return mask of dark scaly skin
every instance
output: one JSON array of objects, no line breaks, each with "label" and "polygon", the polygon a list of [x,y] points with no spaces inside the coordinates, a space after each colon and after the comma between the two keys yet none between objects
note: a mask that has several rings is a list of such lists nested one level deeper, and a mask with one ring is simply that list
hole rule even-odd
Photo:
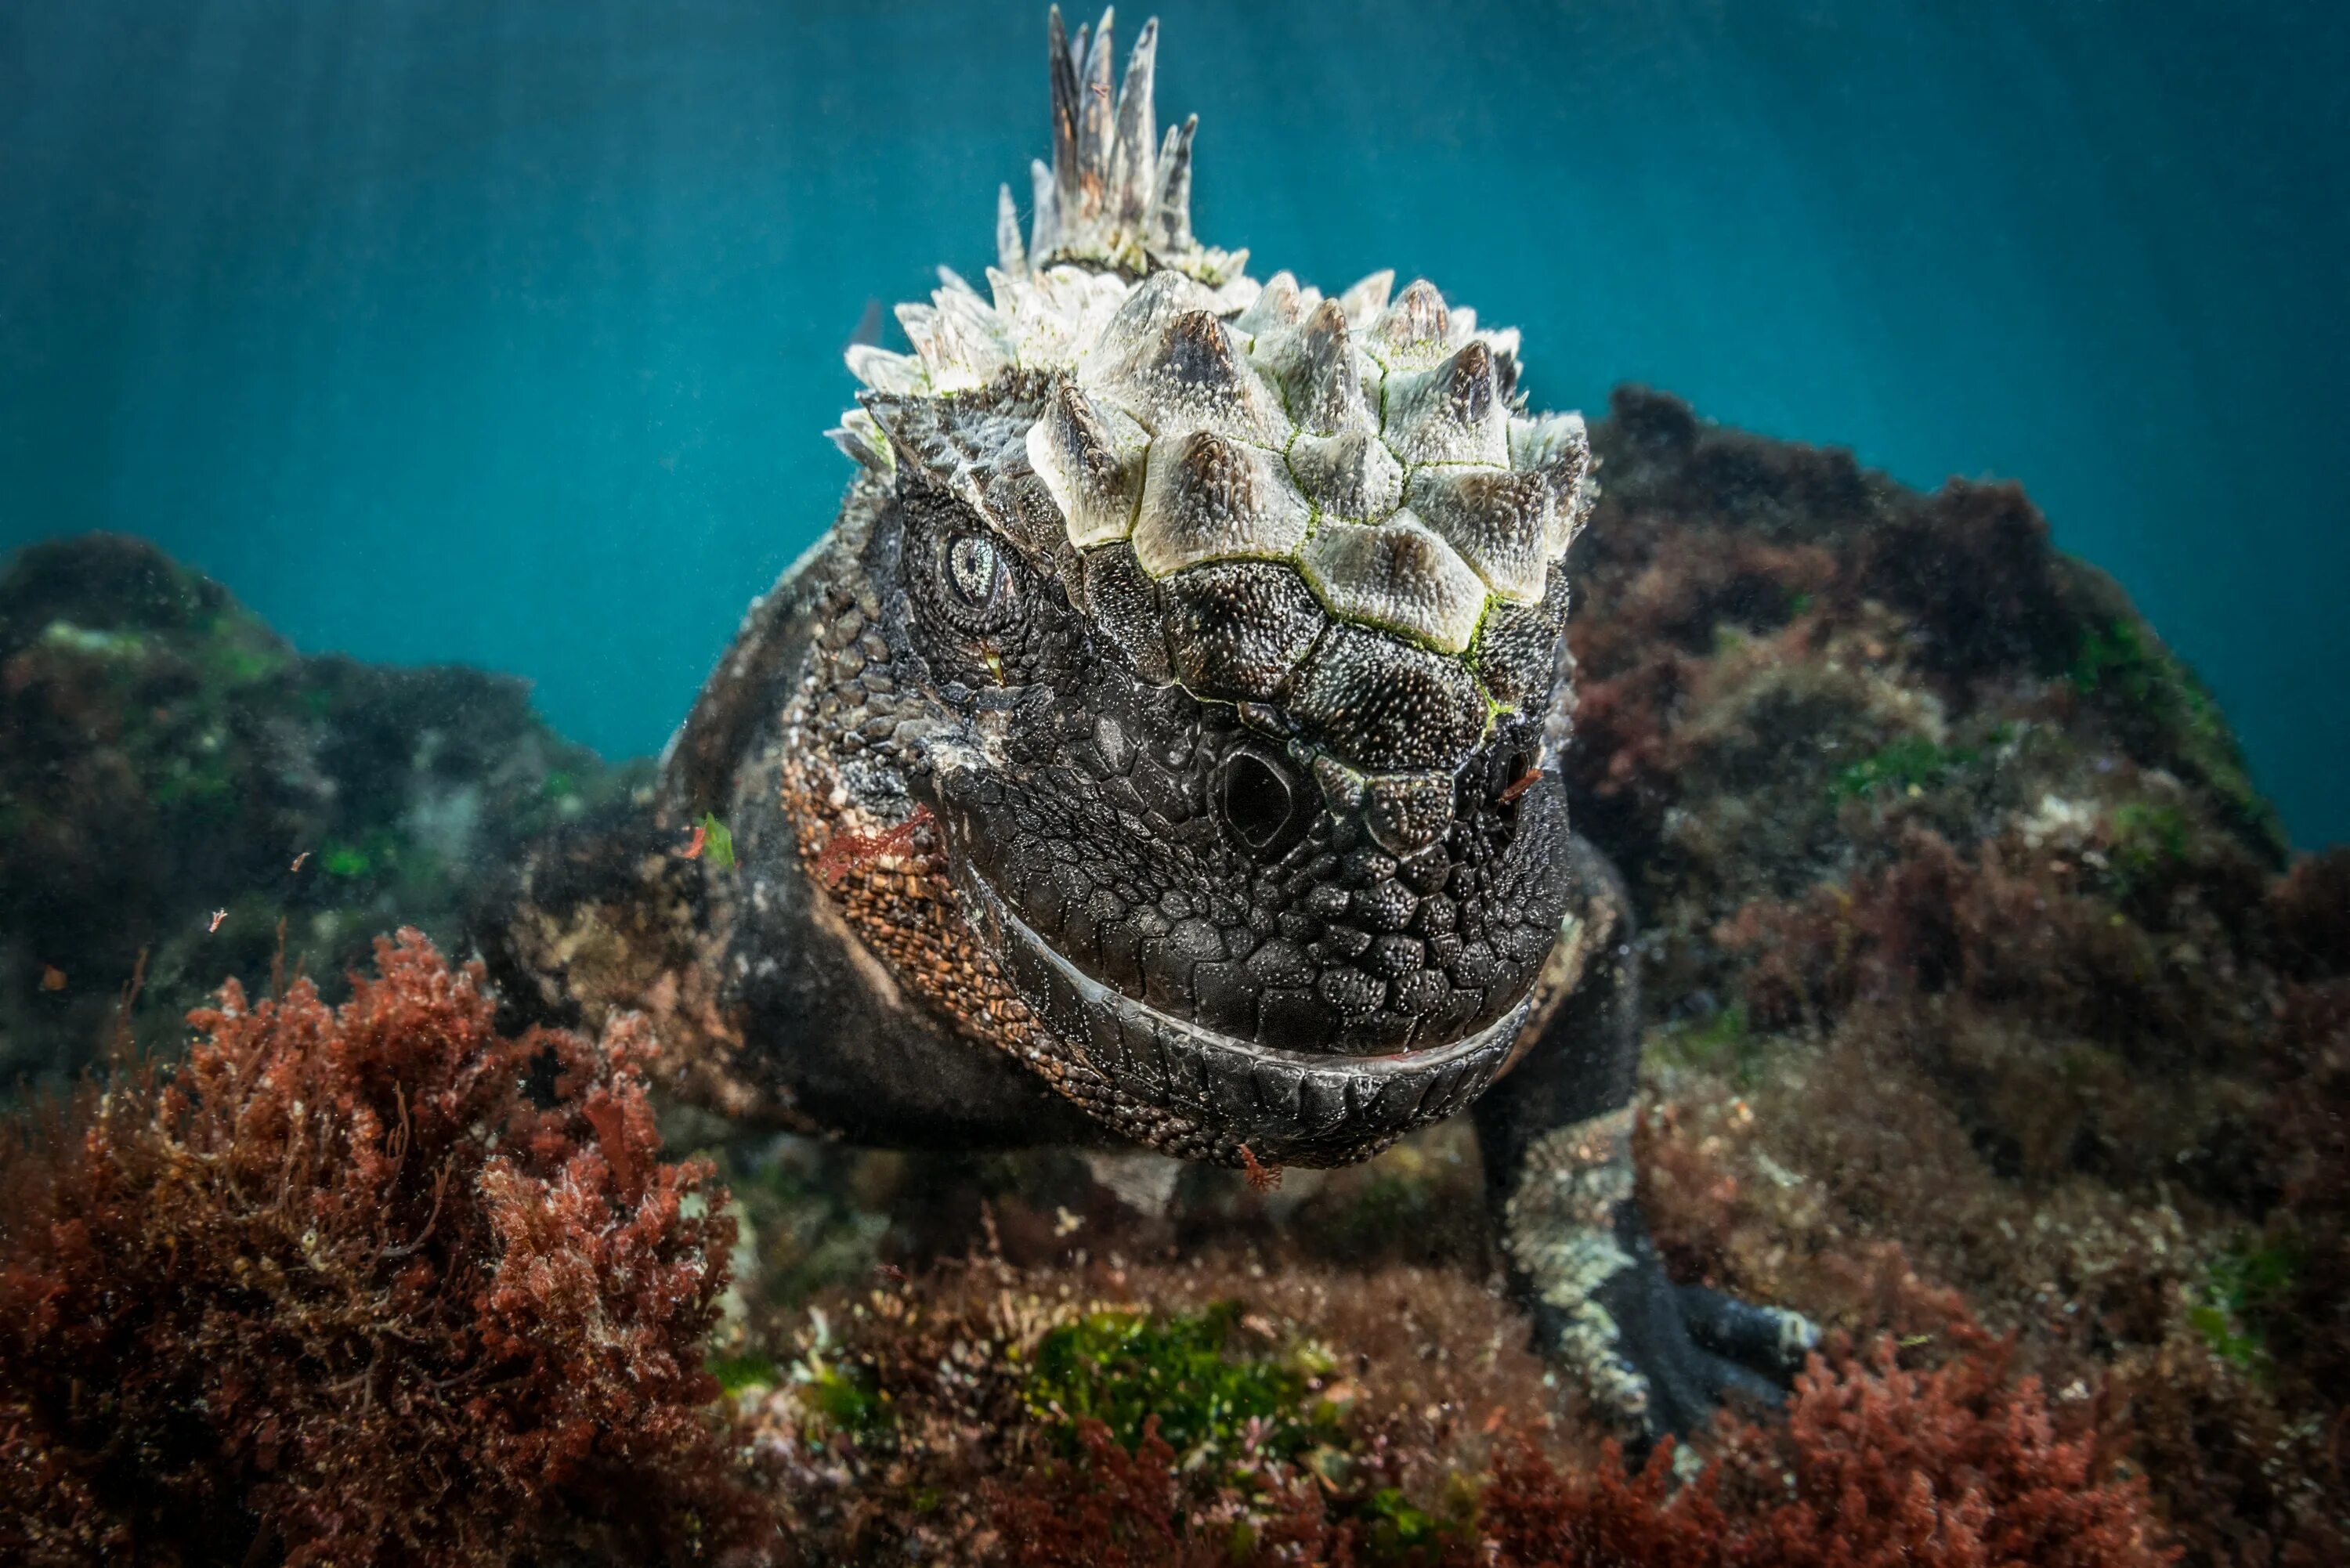
[{"label": "dark scaly skin", "polygon": [[[1000,462],[980,493],[941,484],[942,446],[1034,420],[1050,379],[1017,375],[960,410],[958,432],[908,436],[893,474],[860,474],[828,536],[754,607],[669,752],[650,811],[573,829],[532,854],[482,927],[483,946],[518,1008],[593,1024],[619,1009],[653,1014],[678,1092],[740,1120],[928,1148],[1060,1143],[1149,1148],[1223,1164],[1348,1164],[1473,1103],[1498,1226],[1539,1336],[1632,1431],[1690,1430],[1732,1388],[1769,1394],[1807,1340],[1799,1319],[1669,1284],[1630,1197],[1629,1119],[1639,1037],[1627,903],[1605,857],[1569,833],[1556,767],[1523,776],[1565,740],[1567,686],[1496,722],[1459,769],[1433,847],[1400,863],[1368,831],[1369,804],[1318,790],[1295,715],[1197,696],[1214,662],[1280,631],[1280,593],[1247,577],[1205,611],[1149,584],[1122,544],[1076,551],[1021,460]],[[1227,795],[1236,764],[1285,778],[1297,805],[1269,853],[1253,852]],[[680,857],[687,826],[712,811],[733,828],[737,869]],[[974,540],[999,571],[980,607],[955,594],[955,564],[977,560]],[[1567,586],[1555,567],[1542,656],[1553,669]]]}]

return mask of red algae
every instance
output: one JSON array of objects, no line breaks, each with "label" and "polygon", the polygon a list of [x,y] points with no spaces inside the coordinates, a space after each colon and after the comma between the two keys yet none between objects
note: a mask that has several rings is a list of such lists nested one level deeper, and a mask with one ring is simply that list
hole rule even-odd
[{"label": "red algae", "polygon": [[0,1147],[0,1556],[30,1564],[98,1562],[494,1564],[620,1551],[640,1560],[765,1560],[767,1523],[708,1407],[717,1393],[701,1347],[718,1314],[733,1231],[705,1161],[663,1162],[641,1072],[654,1048],[640,1021],[617,1023],[599,1043],[550,1029],[501,1037],[477,966],[452,969],[418,933],[377,944],[377,972],[332,1010],[306,979],[256,1002],[234,981],[189,1018],[198,1038],[174,1072],[140,1071],[83,1092]]},{"label": "red algae", "polygon": [[922,833],[933,821],[928,806],[919,805],[904,821],[874,834],[844,828],[836,832],[818,857],[815,871],[827,887],[837,887],[847,876],[885,857],[913,852]]},{"label": "red algae", "polygon": [[1510,1568],[1988,1568],[2009,1563],[2068,1568],[2164,1568],[2178,1560],[2149,1512],[2143,1479],[2101,1478],[2092,1438],[2061,1434],[2035,1379],[2011,1379],[2003,1346],[1971,1329],[1963,1350],[1938,1369],[1907,1369],[1889,1337],[1859,1356],[1846,1346],[1801,1374],[1783,1424],[1721,1423],[1716,1457],[1684,1484],[1669,1439],[1633,1469],[1611,1441],[1594,1463],[1563,1463],[1532,1429],[1500,1443],[1468,1513],[1448,1519],[1423,1514],[1388,1491],[1336,1487],[1311,1471],[1219,1476],[1182,1467],[1152,1418],[1130,1450],[1097,1421],[1079,1424],[1080,1457],[990,1488],[994,1559],[1024,1568],[1097,1563],[1153,1565],[1395,1563]]},{"label": "red algae", "polygon": [[1979,1335],[1973,1346],[1938,1370],[1905,1370],[1890,1340],[1881,1338],[1865,1356],[1814,1357],[1797,1383],[1783,1426],[1725,1428],[1722,1454],[1690,1485],[1674,1488],[1671,1445],[1662,1445],[1634,1472],[1612,1447],[1594,1471],[1564,1472],[1531,1440],[1504,1452],[1482,1500],[1486,1553],[1481,1560],[1508,1565],[1597,1563],[1680,1568],[1985,1568],[2014,1563],[2082,1568],[2153,1568],[2177,1561],[2177,1551],[2161,1544],[2139,1480],[2099,1480],[2087,1438],[2060,1437],[2035,1380],[2008,1381],[2004,1356]]}]

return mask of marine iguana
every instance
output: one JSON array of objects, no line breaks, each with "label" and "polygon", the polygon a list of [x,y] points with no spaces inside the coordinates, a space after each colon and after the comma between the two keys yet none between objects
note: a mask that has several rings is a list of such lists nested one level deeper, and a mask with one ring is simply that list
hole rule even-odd
[{"label": "marine iguana", "polygon": [[[528,855],[483,924],[482,943],[517,1005],[588,1023],[633,1008],[659,1020],[675,1088],[731,1117],[899,1146],[1134,1145],[1224,1166],[1357,1162],[1426,1122],[1471,1111],[1513,1282],[1542,1345],[1636,1434],[1690,1429],[1737,1387],[1769,1396],[1814,1336],[1800,1316],[1668,1282],[1634,1201],[1629,1139],[1640,1028],[1627,898],[1606,857],[1570,831],[1558,761],[1572,729],[1566,553],[1596,495],[1583,420],[1525,410],[1516,334],[1381,272],[1333,296],[1198,242],[1189,221],[1196,116],[1156,136],[1151,21],[1114,87],[1110,16],[1068,38],[1056,9],[1048,22],[1053,161],[1036,163],[1027,238],[1005,186],[987,297],[947,270],[931,302],[897,308],[912,353],[852,346],[858,403],[831,435],[858,467],[832,529],[755,603],[667,752],[650,809],[573,829]],[[681,834],[709,812],[732,827],[734,867],[679,853]]]}]

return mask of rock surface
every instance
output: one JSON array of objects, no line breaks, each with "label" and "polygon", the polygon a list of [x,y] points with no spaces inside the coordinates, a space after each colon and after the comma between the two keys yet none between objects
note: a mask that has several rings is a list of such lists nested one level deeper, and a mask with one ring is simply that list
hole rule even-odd
[{"label": "rock surface", "polygon": [[587,750],[562,741],[532,712],[523,681],[463,668],[397,669],[296,652],[215,584],[135,538],[95,535],[28,546],[0,573],[0,1091],[78,1072],[105,1046],[118,998],[146,953],[135,1032],[150,1045],[177,1039],[181,1015],[232,973],[252,986],[268,979],[283,920],[285,958],[335,988],[379,932],[410,924],[452,942],[472,882],[511,845],[628,784]]}]

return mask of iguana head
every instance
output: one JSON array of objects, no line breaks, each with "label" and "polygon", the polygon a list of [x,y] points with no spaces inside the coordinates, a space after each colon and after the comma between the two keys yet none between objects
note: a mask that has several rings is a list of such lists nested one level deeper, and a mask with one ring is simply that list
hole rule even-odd
[{"label": "iguana head", "polygon": [[1332,296],[1196,243],[1188,218],[1194,121],[1155,136],[1150,23],[1113,91],[1109,16],[1070,44],[1055,12],[1049,39],[1055,161],[1035,166],[1034,224],[1024,245],[1006,189],[986,297],[949,273],[930,304],[898,307],[913,353],[852,348],[848,363],[865,388],[835,439],[861,465],[872,619],[807,685],[808,744],[827,751],[822,790],[848,815],[879,826],[927,806],[976,966],[996,971],[987,1028],[1112,1123],[1179,1153],[1317,1163],[1350,1158],[1467,1102],[1506,1059],[1565,910],[1565,807],[1554,756],[1565,737],[1565,554],[1594,496],[1582,420],[1523,410],[1515,332],[1484,330],[1423,281],[1394,293],[1384,272]]}]

